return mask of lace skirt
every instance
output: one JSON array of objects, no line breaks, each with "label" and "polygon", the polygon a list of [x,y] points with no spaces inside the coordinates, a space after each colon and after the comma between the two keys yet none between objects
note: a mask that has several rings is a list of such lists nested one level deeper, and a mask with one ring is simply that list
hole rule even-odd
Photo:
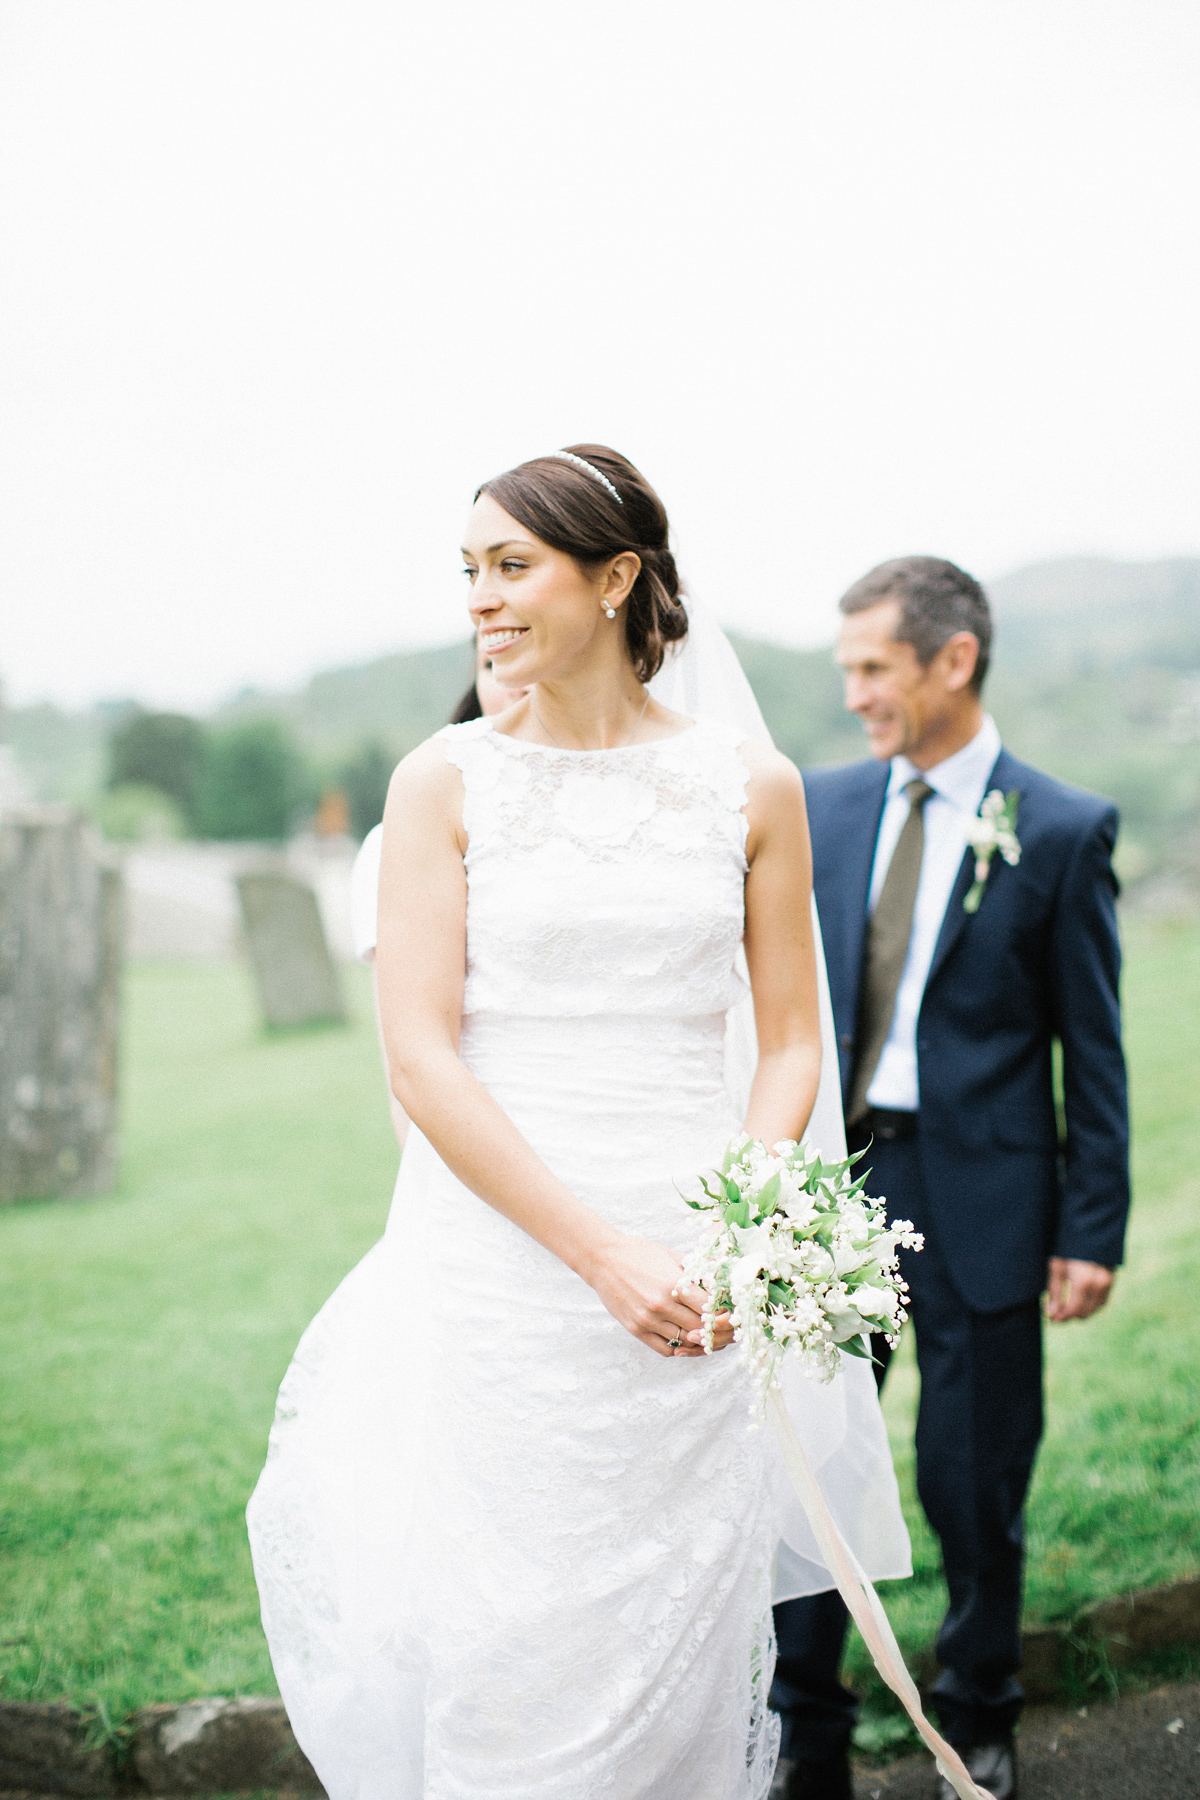
[{"label": "lace skirt", "polygon": [[[281,1391],[268,1463],[249,1508],[251,1539],[273,1662],[297,1736],[334,1800],[764,1800],[778,1736],[765,1706],[773,1659],[769,1606],[779,1507],[766,1432],[752,1429],[747,1381],[736,1351],[701,1360],[662,1360],[625,1333],[573,1273],[459,1184],[415,1131],[409,1141],[385,1237],[340,1287],[305,1335]],[[722,1083],[723,1019],[505,1019],[478,1014],[464,1021],[462,1055],[542,1156],[582,1199],[626,1230],[684,1248],[695,1226],[672,1181],[713,1159],[736,1124]]]}]

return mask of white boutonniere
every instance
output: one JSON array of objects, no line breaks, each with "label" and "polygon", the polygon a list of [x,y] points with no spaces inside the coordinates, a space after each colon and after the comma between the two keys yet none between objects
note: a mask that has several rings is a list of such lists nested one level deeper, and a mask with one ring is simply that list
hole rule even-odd
[{"label": "white boutonniere", "polygon": [[993,790],[984,797],[979,813],[968,822],[967,840],[975,855],[974,881],[963,902],[964,910],[971,915],[978,910],[987,881],[992,858],[998,850],[1006,863],[1014,867],[1020,860],[1021,848],[1016,832],[1016,820],[1019,795],[1017,790],[1012,790],[1006,795],[997,790]]}]

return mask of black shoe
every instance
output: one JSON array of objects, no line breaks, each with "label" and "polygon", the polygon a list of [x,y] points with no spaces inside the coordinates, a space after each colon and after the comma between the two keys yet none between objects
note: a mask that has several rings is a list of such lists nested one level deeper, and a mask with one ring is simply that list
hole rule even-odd
[{"label": "black shoe", "polygon": [[772,1800],[853,1800],[853,1788],[848,1754],[844,1751],[819,1761],[804,1759],[780,1759],[772,1791]]},{"label": "black shoe", "polygon": [[[1003,1742],[966,1747],[956,1746],[973,1780],[995,1800],[1016,1800],[1018,1795],[1015,1747],[1010,1737]],[[937,1800],[957,1800],[954,1789],[945,1778],[939,1776],[937,1784]]]}]

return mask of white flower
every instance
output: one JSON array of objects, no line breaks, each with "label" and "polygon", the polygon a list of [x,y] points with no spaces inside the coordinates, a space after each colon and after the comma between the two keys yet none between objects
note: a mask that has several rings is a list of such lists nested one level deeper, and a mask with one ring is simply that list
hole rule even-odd
[{"label": "white flower", "polygon": [[761,1265],[755,1266],[752,1262],[739,1258],[732,1266],[729,1281],[729,1290],[735,1306],[743,1304],[758,1281],[761,1271]]},{"label": "white flower", "polygon": [[818,1280],[828,1279],[836,1273],[834,1258],[820,1246],[810,1240],[802,1248],[796,1259],[808,1278]]},{"label": "white flower", "polygon": [[771,1260],[774,1246],[774,1234],[768,1221],[754,1226],[733,1228],[738,1250],[739,1266],[752,1266],[755,1275]]},{"label": "white flower", "polygon": [[804,1229],[810,1225],[816,1213],[815,1201],[802,1191],[795,1198],[785,1197],[781,1204],[781,1209],[795,1228]]},{"label": "white flower", "polygon": [[830,1304],[827,1308],[827,1315],[833,1327],[833,1342],[841,1343],[860,1335],[869,1328],[856,1308],[846,1304]]},{"label": "white flower", "polygon": [[992,857],[998,849],[1006,864],[1014,866],[1020,861],[1021,847],[1016,832],[1016,820],[1019,794],[1016,789],[1006,795],[997,789],[988,793],[982,802],[979,814],[968,819],[965,825],[966,841],[975,853],[974,882],[963,903],[968,914],[977,911],[986,885]]},{"label": "white flower", "polygon": [[865,1318],[876,1319],[887,1318],[891,1316],[893,1297],[889,1291],[881,1287],[863,1286],[854,1290],[852,1297],[853,1303],[858,1312]]},{"label": "white flower", "polygon": [[833,1251],[834,1274],[839,1278],[857,1269],[862,1262],[871,1260],[871,1253],[850,1242],[845,1235],[839,1234],[834,1238]]},{"label": "white flower", "polygon": [[823,1316],[819,1305],[811,1295],[800,1294],[791,1310],[796,1329],[800,1334],[806,1335],[820,1327]]}]

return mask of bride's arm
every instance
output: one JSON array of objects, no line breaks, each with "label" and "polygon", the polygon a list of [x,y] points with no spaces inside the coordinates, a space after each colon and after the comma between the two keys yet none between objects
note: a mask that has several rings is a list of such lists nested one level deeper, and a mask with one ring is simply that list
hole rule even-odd
[{"label": "bride's arm", "polygon": [[672,1355],[667,1340],[679,1333],[700,1333],[700,1312],[672,1294],[681,1264],[666,1247],[626,1235],[584,1205],[543,1163],[487,1089],[468,1070],[458,1055],[465,968],[466,904],[461,777],[435,742],[407,757],[393,777],[385,813],[379,903],[377,969],[388,1066],[396,1099],[459,1180],[563,1261],[595,1290],[607,1308],[635,1337],[661,1354]]},{"label": "bride's arm", "polygon": [[759,1056],[745,1120],[745,1131],[769,1145],[783,1139],[800,1140],[815,1102],[822,1067],[815,950],[811,920],[811,853],[802,780],[793,764],[777,752],[749,743],[741,751],[751,771],[747,809],[748,817],[745,946],[754,1000]]}]

